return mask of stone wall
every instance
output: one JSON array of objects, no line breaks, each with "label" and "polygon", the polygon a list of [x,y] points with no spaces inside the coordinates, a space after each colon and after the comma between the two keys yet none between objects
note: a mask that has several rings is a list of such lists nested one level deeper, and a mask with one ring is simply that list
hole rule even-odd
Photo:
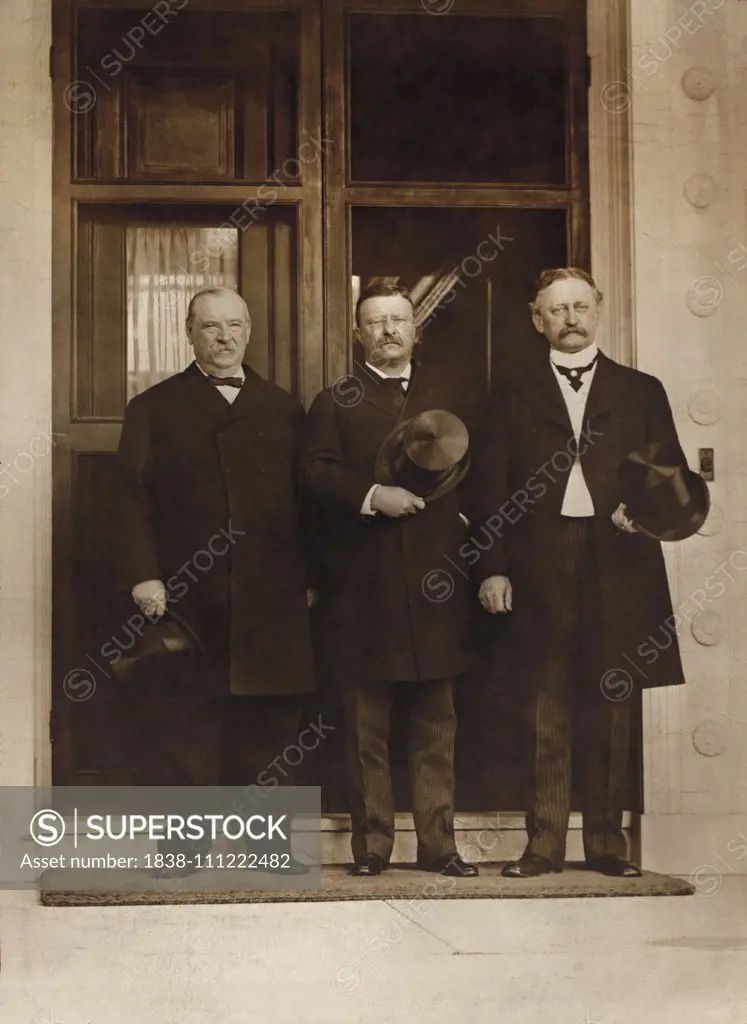
[{"label": "stone wall", "polygon": [[51,82],[48,74],[51,0],[17,0],[4,6],[0,42],[0,331],[0,621],[0,785],[46,782],[49,762],[48,717],[50,683],[51,610],[51,301],[50,297],[52,136]]},{"label": "stone wall", "polygon": [[[747,870],[747,849],[738,838],[747,824],[747,450],[747,108],[747,4],[737,0],[699,2],[632,0],[630,25],[632,52],[625,83],[632,106],[634,306],[637,366],[662,378],[668,392],[683,445],[694,469],[699,447],[714,448],[713,514],[701,534],[666,551],[689,685],[647,694],[645,713],[645,808],[643,846],[648,864],[688,873],[707,863],[722,872]],[[666,643],[665,625],[658,642]]]}]

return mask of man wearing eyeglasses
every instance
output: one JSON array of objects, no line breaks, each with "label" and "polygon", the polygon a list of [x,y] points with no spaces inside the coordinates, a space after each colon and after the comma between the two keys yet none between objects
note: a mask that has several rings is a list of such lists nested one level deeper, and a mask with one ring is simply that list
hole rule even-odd
[{"label": "man wearing eyeglasses", "polygon": [[394,843],[394,810],[388,745],[393,708],[407,717],[408,754],[419,867],[455,877],[475,876],[478,870],[457,855],[453,824],[455,719],[451,681],[471,666],[469,582],[449,567],[465,537],[457,489],[431,502],[405,488],[375,483],[375,462],[380,447],[397,423],[428,409],[444,409],[460,415],[460,399],[437,366],[435,376],[414,363],[413,354],[418,339],[412,300],[394,280],[382,280],[364,290],[357,301],[355,335],[365,354],[353,375],[342,379],[316,397],[309,412],[302,463],[305,480],[317,512],[320,603],[317,612],[324,675],[340,688],[344,712],[352,824],[353,875],[376,876],[388,867]]},{"label": "man wearing eyeglasses", "polygon": [[119,451],[121,517],[118,535],[124,583],[142,612],[153,620],[173,608],[192,628],[206,649],[209,666],[201,690],[150,703],[148,727],[156,744],[157,781],[188,785],[289,783],[290,769],[281,759],[286,747],[298,741],[304,695],[314,689],[307,589],[296,482],[297,456],[305,411],[295,399],[251,370],[243,361],[252,326],[244,299],[230,289],[212,288],[198,293],[190,303],[185,329],[196,358],[186,369],[138,395],[127,406]]}]

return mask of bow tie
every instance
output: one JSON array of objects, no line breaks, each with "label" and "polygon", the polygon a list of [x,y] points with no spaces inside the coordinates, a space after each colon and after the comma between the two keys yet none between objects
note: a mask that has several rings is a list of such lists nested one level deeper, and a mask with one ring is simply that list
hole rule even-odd
[{"label": "bow tie", "polygon": [[209,374],[206,374],[208,380],[216,387],[228,386],[240,389],[244,383],[244,379],[239,377],[220,377]]},{"label": "bow tie", "polygon": [[553,364],[558,373],[566,377],[574,391],[578,392],[583,385],[583,375],[592,369],[596,363],[598,358],[598,352],[592,361],[585,366],[581,367],[566,367],[553,362]]}]

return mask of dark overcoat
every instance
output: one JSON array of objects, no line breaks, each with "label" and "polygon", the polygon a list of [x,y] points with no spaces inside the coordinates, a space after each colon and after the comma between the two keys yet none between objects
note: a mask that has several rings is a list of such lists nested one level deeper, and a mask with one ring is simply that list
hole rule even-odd
[{"label": "dark overcoat", "polygon": [[[556,543],[558,521],[574,451],[574,439],[566,407],[545,348],[538,360],[512,374],[496,391],[484,430],[476,444],[467,504],[473,524],[470,540],[462,552],[479,583],[492,575],[508,575],[513,587],[513,608],[502,631],[506,649],[517,655],[516,668],[525,683],[543,679],[548,632],[560,617],[560,552]],[[594,503],[594,536],[599,586],[600,676],[612,699],[620,699],[632,682],[643,687],[679,684],[684,680],[661,544],[644,536],[618,531],[610,517],[624,498],[618,479],[619,465],[628,454],[652,441],[664,444],[668,459],[685,464],[664,387],[657,378],[616,363],[601,353],[586,403],[579,453],[585,480]]]},{"label": "dark overcoat", "polygon": [[450,393],[448,383],[423,367],[415,369],[403,406],[399,406],[396,393],[380,386],[381,378],[356,363],[355,375],[318,394],[308,413],[302,472],[316,512],[316,556],[320,603],[316,612],[320,655],[326,678],[343,685],[373,682],[412,682],[453,677],[467,671],[472,661],[470,584],[464,569],[455,561],[466,536],[458,488],[436,499],[415,515],[396,518],[361,516],[361,507],[374,479],[374,460],[384,439],[399,421],[431,408],[443,408],[460,416],[460,396]]},{"label": "dark overcoat", "polygon": [[230,405],[193,362],[186,370],[137,395],[127,407],[119,451],[121,518],[119,534],[123,582],[127,590],[141,581],[160,579],[166,584],[172,606],[195,628],[208,650],[215,671],[212,685],[221,692],[246,695],[283,695],[304,693],[313,690],[313,667],[297,487],[297,459],[305,411],[295,399],[245,366],[246,380],[235,401]]}]

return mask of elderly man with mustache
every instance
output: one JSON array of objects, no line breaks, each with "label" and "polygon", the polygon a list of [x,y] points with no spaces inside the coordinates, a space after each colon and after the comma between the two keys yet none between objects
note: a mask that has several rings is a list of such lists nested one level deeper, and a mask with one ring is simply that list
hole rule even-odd
[{"label": "elderly man with mustache", "polygon": [[[682,683],[684,679],[676,638],[634,677],[628,670],[642,642],[673,616],[661,544],[638,531],[627,515],[619,469],[630,454],[656,446],[673,466],[686,466],[664,388],[657,378],[614,362],[597,348],[596,338],[602,315],[602,295],[587,272],[572,267],[547,270],[541,274],[531,309],[534,327],[548,340],[540,357],[500,383],[482,440],[476,443],[470,485],[470,516],[475,534],[508,507],[507,521],[474,561],[481,603],[490,614],[508,614],[509,661],[504,667],[526,692],[534,757],[534,798],[527,817],[528,844],[521,858],[503,868],[508,877],[525,878],[563,869],[571,801],[571,766],[573,749],[582,814],[585,855],[589,867],[610,876],[636,877],[642,870],[629,860],[621,824],[630,752],[632,710],[638,688]],[[630,685],[614,686],[615,677]]]},{"label": "elderly man with mustache", "polygon": [[[119,450],[121,495],[118,539],[124,584],[146,616],[161,616],[174,606],[206,647],[208,665],[201,686],[168,700],[146,693],[142,721],[152,736],[154,755],[152,782],[187,785],[290,783],[290,773],[268,770],[298,737],[305,695],[314,689],[306,574],[297,488],[297,457],[305,415],[301,403],[242,362],[252,327],[244,298],[227,288],[208,288],[192,297],[185,328],[196,358],[186,369],[136,396],[127,407]],[[289,859],[284,873],[307,870]]]}]

